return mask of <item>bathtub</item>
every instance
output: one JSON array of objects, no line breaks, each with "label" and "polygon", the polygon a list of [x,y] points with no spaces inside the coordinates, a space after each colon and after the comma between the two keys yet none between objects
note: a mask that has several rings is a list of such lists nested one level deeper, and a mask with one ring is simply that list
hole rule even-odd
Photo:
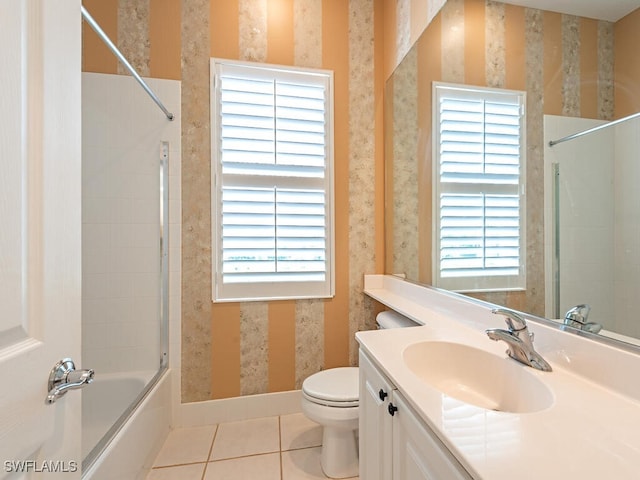
[{"label": "bathtub", "polygon": [[[134,409],[129,408],[138,398],[149,381],[153,378],[154,372],[140,372],[128,373],[126,377],[121,374],[97,374],[93,383],[85,388],[82,393],[82,430],[83,480],[132,479],[144,479],[151,465],[168,432],[171,419],[171,405],[170,370],[166,370],[159,378]],[[114,437],[109,442],[96,448],[102,438],[107,433]],[[125,417],[123,422],[118,421],[123,414]]]},{"label": "bathtub", "polygon": [[82,393],[82,457],[86,458],[101,439],[108,432],[142,392],[147,384],[153,377],[154,372],[132,372],[123,377],[123,374],[96,374],[95,379]]}]

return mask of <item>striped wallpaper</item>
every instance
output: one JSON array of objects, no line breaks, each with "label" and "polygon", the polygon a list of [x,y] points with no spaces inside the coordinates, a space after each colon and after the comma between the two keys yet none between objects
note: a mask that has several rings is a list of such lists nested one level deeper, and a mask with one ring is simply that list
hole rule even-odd
[{"label": "striped wallpaper", "polygon": [[382,261],[381,242],[376,238],[382,234],[380,210],[376,211],[376,182],[380,182],[382,154],[381,147],[376,144],[376,130],[381,129],[381,110],[377,110],[376,101],[381,97],[382,73],[375,68],[375,57],[381,55],[381,47],[373,42],[377,26],[374,13],[381,10],[381,3],[370,0],[333,1],[323,0],[211,0],[211,56],[280,64],[332,69],[335,76],[335,114],[336,296],[330,300],[319,300],[241,303],[237,305],[212,304],[212,332],[211,396],[215,398],[298,389],[305,377],[324,368],[354,364],[357,358],[353,334],[374,318],[374,306],[366,302],[362,293],[362,275],[377,268]]},{"label": "striped wallpaper", "polygon": [[[142,74],[182,80],[182,274],[182,402],[187,402],[298,389],[305,377],[324,368],[352,365],[358,362],[354,331],[372,327],[377,306],[363,297],[363,274],[383,272],[383,174],[382,93],[384,81],[382,39],[383,0],[124,0],[84,0],[88,9]],[[215,57],[329,69],[334,70],[335,112],[336,296],[326,300],[231,303],[215,304],[211,302],[211,248],[209,103],[209,57]],[[85,34],[83,70],[118,74],[119,70],[114,60],[91,34]]]}]

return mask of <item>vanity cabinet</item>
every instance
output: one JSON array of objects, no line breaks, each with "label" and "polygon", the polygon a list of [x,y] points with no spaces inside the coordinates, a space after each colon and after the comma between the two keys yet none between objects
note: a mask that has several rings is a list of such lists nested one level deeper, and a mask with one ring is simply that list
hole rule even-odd
[{"label": "vanity cabinet", "polygon": [[393,440],[392,422],[393,418],[388,411],[394,388],[392,383],[378,370],[364,353],[360,350],[359,357],[360,386],[359,414],[360,480],[388,480],[392,478],[392,461],[391,463]]},{"label": "vanity cabinet", "polygon": [[359,417],[360,461],[360,480],[468,480],[472,479],[451,453],[414,412],[403,396],[374,364],[364,352],[360,351],[359,357],[360,373],[360,412]]}]

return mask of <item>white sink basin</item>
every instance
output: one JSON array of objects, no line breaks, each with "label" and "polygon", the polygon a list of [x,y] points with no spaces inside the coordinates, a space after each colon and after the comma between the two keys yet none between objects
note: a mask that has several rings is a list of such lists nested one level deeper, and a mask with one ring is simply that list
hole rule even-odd
[{"label": "white sink basin", "polygon": [[437,341],[426,341],[410,345],[403,351],[403,359],[408,368],[422,381],[443,393],[458,400],[487,409],[504,412],[521,413],[536,412],[547,408],[553,404],[553,396],[549,388],[538,378],[529,371],[530,367],[520,364],[512,359],[500,357],[486,351],[462,344]]}]

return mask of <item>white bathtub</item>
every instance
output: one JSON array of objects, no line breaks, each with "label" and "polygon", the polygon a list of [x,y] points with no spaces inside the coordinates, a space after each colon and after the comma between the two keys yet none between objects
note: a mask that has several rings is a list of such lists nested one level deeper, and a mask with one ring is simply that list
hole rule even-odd
[{"label": "white bathtub", "polygon": [[141,393],[153,376],[153,372],[132,372],[124,374],[96,374],[94,381],[83,390],[82,395],[82,455],[84,459],[100,440]]},{"label": "white bathtub", "polygon": [[[167,370],[130,415],[112,440],[87,470],[83,472],[83,480],[143,479],[168,433],[171,420],[171,405],[170,370]],[[96,375],[95,381],[83,390],[82,411],[83,415],[82,436],[82,452],[84,458],[138,396],[153,374],[146,372],[137,372],[124,377],[118,374]]]}]

